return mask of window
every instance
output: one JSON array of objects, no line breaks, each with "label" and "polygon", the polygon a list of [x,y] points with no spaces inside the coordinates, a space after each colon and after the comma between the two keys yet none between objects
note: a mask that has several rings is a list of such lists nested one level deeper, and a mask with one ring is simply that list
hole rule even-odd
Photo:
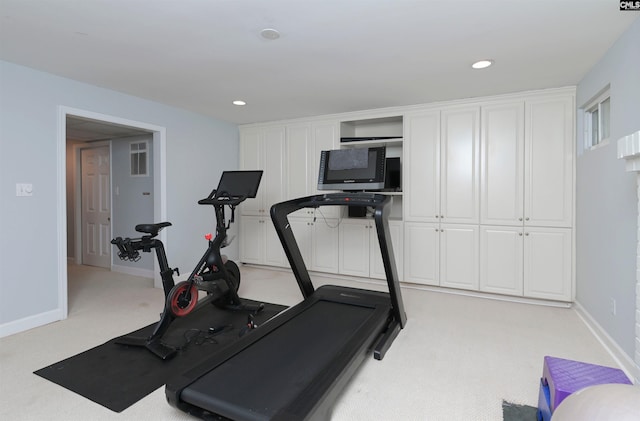
[{"label": "window", "polygon": [[147,141],[138,141],[130,143],[131,168],[131,176],[148,176],[148,145]]},{"label": "window", "polygon": [[584,109],[585,117],[585,149],[590,149],[602,144],[607,144],[610,136],[610,93],[608,88],[604,92],[591,101]]}]

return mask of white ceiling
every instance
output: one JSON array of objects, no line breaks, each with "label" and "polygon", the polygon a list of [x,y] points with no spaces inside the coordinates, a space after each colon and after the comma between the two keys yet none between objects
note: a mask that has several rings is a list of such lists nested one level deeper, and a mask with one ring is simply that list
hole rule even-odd
[{"label": "white ceiling", "polygon": [[[619,11],[619,0],[0,0],[0,59],[237,123],[248,123],[481,96],[543,88],[576,85],[639,14]],[[483,58],[495,59],[495,66],[481,71],[470,70],[470,63]],[[259,35],[264,28],[276,28],[282,36],[276,40],[266,40]],[[235,99],[244,99],[249,105],[240,108],[230,104]]]}]

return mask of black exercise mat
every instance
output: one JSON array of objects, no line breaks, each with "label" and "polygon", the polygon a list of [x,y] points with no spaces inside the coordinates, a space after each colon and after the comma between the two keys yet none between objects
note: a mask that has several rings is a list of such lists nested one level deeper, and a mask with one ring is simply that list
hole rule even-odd
[{"label": "black exercise mat", "polygon": [[508,402],[503,400],[502,406],[503,412],[503,421],[537,421],[537,408],[525,405],[516,404]]},{"label": "black exercise mat", "polygon": [[[117,338],[77,355],[36,371],[38,375],[87,398],[116,412],[122,411],[165,384],[173,376],[181,374],[238,339],[241,333],[245,331],[248,317],[246,312],[221,310],[208,303],[197,308],[187,317],[175,320],[163,338],[164,343],[181,349],[173,359],[164,361],[157,357],[145,348],[115,344]],[[266,303],[264,310],[254,317],[254,321],[258,326],[287,307]],[[152,333],[155,323],[129,334],[129,335],[147,337]],[[208,331],[212,327],[218,328],[227,327],[218,334],[213,334]],[[247,303],[256,303],[249,300],[242,300]]]}]

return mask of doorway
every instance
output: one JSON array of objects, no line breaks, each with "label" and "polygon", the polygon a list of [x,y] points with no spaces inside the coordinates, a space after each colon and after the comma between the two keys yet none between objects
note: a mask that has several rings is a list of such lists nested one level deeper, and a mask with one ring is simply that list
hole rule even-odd
[{"label": "doorway", "polygon": [[[88,231],[79,223],[84,207],[78,199],[82,185],[80,163],[82,149],[92,150],[105,145],[110,157],[110,141],[121,141],[126,137],[146,135],[149,139],[154,152],[150,158],[154,166],[152,194],[153,205],[152,220],[163,220],[166,214],[165,141],[165,129],[162,127],[102,114],[60,106],[59,111],[58,160],[59,164],[58,181],[59,207],[59,264],[58,281],[59,303],[63,320],[68,316],[68,280],[67,261],[110,268],[112,264],[111,247],[112,230],[111,211],[104,211],[99,217],[108,220],[97,223],[88,221],[92,231]],[[105,204],[111,205],[111,182],[103,177],[96,187]],[[157,266],[154,261],[154,286],[161,287]],[[111,171],[111,162],[100,158],[86,156],[89,159],[102,159],[102,167]],[[84,251],[83,241],[89,245],[89,255]],[[161,241],[167,239],[161,233]],[[98,255],[99,261],[91,260]],[[102,238],[102,243],[93,241]],[[92,232],[88,237],[85,232]]]}]

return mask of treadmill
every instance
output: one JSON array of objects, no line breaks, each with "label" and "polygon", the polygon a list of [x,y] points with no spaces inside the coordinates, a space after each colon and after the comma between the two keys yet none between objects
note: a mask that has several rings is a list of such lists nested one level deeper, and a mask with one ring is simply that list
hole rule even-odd
[{"label": "treadmill", "polygon": [[[183,374],[167,383],[166,396],[170,405],[205,420],[233,420],[244,421],[329,419],[334,402],[362,362],[372,353],[375,359],[381,360],[407,321],[391,244],[388,223],[391,200],[389,196],[372,193],[331,193],[300,198],[276,204],[271,209],[271,216],[291,267],[304,298],[302,302],[285,311]],[[317,208],[322,206],[353,206],[373,208],[376,228],[389,289],[388,293],[331,285],[314,288],[288,220],[288,214],[303,208]]]}]

